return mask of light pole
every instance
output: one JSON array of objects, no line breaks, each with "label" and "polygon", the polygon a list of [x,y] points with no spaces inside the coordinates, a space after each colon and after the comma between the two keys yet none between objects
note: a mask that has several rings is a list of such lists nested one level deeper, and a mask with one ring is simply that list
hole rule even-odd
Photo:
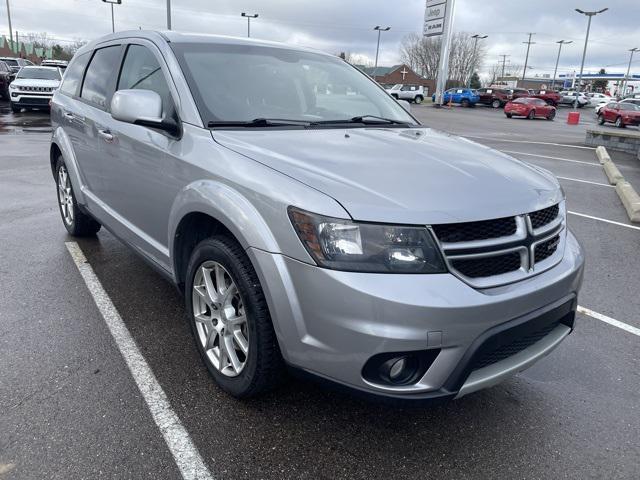
[{"label": "light pole", "polygon": [[472,64],[471,73],[467,84],[467,88],[471,88],[470,87],[471,78],[474,72],[476,65],[476,58],[477,44],[479,39],[485,39],[489,36],[487,35],[481,36],[477,34],[476,34],[471,37],[474,39],[474,46],[472,58]]},{"label": "light pole", "polygon": [[[582,78],[585,59],[590,30],[591,21],[594,16],[598,14],[603,13],[609,9],[605,8],[598,11],[594,11],[586,12],[580,9],[575,8],[575,11],[588,17],[588,23],[583,53],[579,75],[578,82],[578,94],[582,88]],[[578,96],[576,95],[574,103],[574,109],[577,108]]]},{"label": "light pole", "polygon": [[624,83],[622,91],[622,96],[624,96],[627,88],[629,73],[630,75],[630,69],[633,57],[635,52],[640,51],[640,49],[636,47],[633,48],[629,50],[630,54],[630,58],[627,71],[625,77]]},{"label": "light pole", "polygon": [[531,41],[532,35],[535,33],[528,33],[529,37],[528,41],[527,42],[523,42],[523,44],[527,44],[527,49],[524,67],[523,71],[523,75],[522,79],[524,83],[527,67],[530,48],[531,45],[537,43]]},{"label": "light pole", "polygon": [[13,52],[13,35],[12,31],[11,18],[9,0],[6,0],[6,6],[7,10],[8,22],[10,37],[10,47]]},{"label": "light pole", "polygon": [[116,32],[115,31],[114,12],[114,4],[116,4],[120,5],[122,2],[122,0],[101,0],[105,3],[106,3],[110,4],[111,9],[111,13],[112,33]]},{"label": "light pole", "polygon": [[167,29],[170,30],[172,29],[171,20],[171,0],[167,0]]},{"label": "light pole", "polygon": [[258,18],[259,14],[254,14],[250,15],[242,11],[241,16],[247,18],[247,36],[249,39],[250,35],[250,20],[253,18]]},{"label": "light pole", "polygon": [[554,89],[557,73],[562,46],[565,44],[569,44],[573,43],[572,41],[561,40],[559,41],[555,42],[559,44],[559,48],[558,52],[557,59],[555,66],[551,89],[552,90]]},{"label": "light pole", "polygon": [[374,78],[377,69],[378,63],[379,50],[380,44],[381,32],[390,30],[391,26],[388,26],[384,28],[380,26],[375,26],[373,31],[378,31],[377,44],[375,60],[374,74]]}]

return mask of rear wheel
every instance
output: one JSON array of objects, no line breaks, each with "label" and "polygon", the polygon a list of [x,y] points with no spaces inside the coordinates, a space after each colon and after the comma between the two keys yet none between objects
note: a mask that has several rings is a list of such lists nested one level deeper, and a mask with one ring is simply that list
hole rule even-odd
[{"label": "rear wheel", "polygon": [[423,97],[420,95],[419,95],[415,97],[414,102],[417,104],[421,104],[423,101]]},{"label": "rear wheel", "polygon": [[535,119],[535,115],[536,116],[535,110],[532,109],[527,116],[527,119],[531,120]]},{"label": "rear wheel", "polygon": [[605,119],[603,114],[598,114],[598,123],[599,125],[603,125],[605,123]]},{"label": "rear wheel", "polygon": [[59,156],[56,166],[56,181],[59,210],[65,227],[70,235],[78,237],[93,236],[100,230],[101,224],[79,209],[73,190],[69,173],[63,160]]},{"label": "rear wheel", "polygon": [[213,378],[222,389],[235,397],[242,398],[253,396],[278,385],[284,376],[284,366],[262,288],[254,268],[242,247],[233,240],[224,236],[216,236],[202,241],[195,247],[188,265],[185,287],[185,297],[193,334],[201,357]]},{"label": "rear wheel", "polygon": [[621,116],[618,116],[615,122],[615,126],[619,128],[625,128],[626,126]]},{"label": "rear wheel", "polygon": [[461,102],[461,106],[467,108],[471,105],[469,100],[467,99],[463,99]]},{"label": "rear wheel", "polygon": [[493,100],[491,104],[492,108],[496,109],[500,108],[502,104],[500,100],[496,99],[494,100]]}]

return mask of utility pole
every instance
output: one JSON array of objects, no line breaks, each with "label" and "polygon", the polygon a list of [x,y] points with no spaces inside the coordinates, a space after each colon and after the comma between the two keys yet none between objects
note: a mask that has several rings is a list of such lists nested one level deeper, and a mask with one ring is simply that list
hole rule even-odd
[{"label": "utility pole", "polygon": [[374,77],[375,75],[378,64],[378,60],[380,44],[381,32],[390,30],[391,26],[384,27],[384,28],[380,26],[376,26],[373,30],[378,32],[377,41],[376,54],[375,58]]},{"label": "utility pole", "polygon": [[167,29],[170,30],[172,29],[171,20],[171,0],[167,0]]},{"label": "utility pole", "polygon": [[116,32],[115,31],[114,12],[114,4],[116,4],[120,5],[122,2],[122,0],[102,0],[102,2],[110,4],[111,11],[111,15],[112,33]]},{"label": "utility pole", "polygon": [[559,62],[562,46],[565,44],[569,44],[574,43],[571,41],[561,40],[556,42],[560,45],[559,46],[557,58],[555,66],[553,78],[551,88],[551,90],[553,90],[555,84]]},{"label": "utility pole", "polygon": [[10,36],[9,41],[10,39],[10,46],[13,51],[13,36],[11,20],[10,7],[9,0],[6,0],[6,6],[7,10],[8,22]]},{"label": "utility pole", "polygon": [[449,61],[449,55],[453,34],[453,24],[455,9],[455,0],[448,0],[445,14],[443,35],[440,53],[439,65],[435,97],[435,106],[440,107],[443,102],[443,94],[446,89],[446,83],[448,79]]},{"label": "utility pole", "polygon": [[242,11],[241,16],[247,18],[247,38],[250,38],[250,22],[252,18],[258,18],[259,14],[253,14],[251,15],[244,12],[243,13]]},{"label": "utility pole", "polygon": [[498,56],[502,57],[502,72],[501,77],[504,78],[505,72],[505,71],[506,58],[511,56],[509,55],[507,55],[503,54]]},{"label": "utility pole", "polygon": [[479,39],[485,39],[489,36],[487,35],[481,36],[477,34],[476,34],[471,37],[474,39],[474,46],[472,60],[472,66],[471,71],[468,82],[467,83],[467,88],[470,88],[471,76],[472,78],[476,65],[476,58],[477,44]]},{"label": "utility pole", "polygon": [[527,48],[525,61],[522,80],[524,81],[525,80],[528,61],[529,56],[530,48],[531,45],[537,43],[531,41],[532,35],[535,33],[528,33],[529,37],[528,41],[527,42],[523,42],[523,44],[527,44]]},{"label": "utility pole", "polygon": [[[605,8],[598,11],[594,11],[586,12],[579,9],[575,9],[575,11],[588,17],[588,23],[583,52],[578,82],[578,94],[582,89],[582,78],[587,48],[590,30],[591,21],[594,16],[598,14],[603,13],[609,9]],[[578,96],[576,96],[574,103],[574,109],[577,108]]]},{"label": "utility pole", "polygon": [[622,90],[622,95],[623,97],[627,88],[628,80],[630,73],[630,69],[633,57],[635,52],[640,51],[640,49],[636,47],[633,48],[629,50],[630,54],[630,58],[627,71],[626,73],[624,82]]}]

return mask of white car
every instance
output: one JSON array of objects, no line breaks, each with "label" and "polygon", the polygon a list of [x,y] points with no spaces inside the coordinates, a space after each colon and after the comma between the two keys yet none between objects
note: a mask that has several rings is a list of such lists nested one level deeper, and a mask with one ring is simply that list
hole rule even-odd
[{"label": "white car", "polygon": [[60,69],[55,67],[29,66],[22,67],[9,87],[11,108],[14,113],[20,112],[22,108],[32,109],[36,108],[41,109],[49,109],[49,103],[55,90],[59,88],[62,76]]},{"label": "white car", "polygon": [[583,93],[572,91],[564,91],[559,93],[563,98],[560,103],[566,105],[574,105],[577,96],[577,105],[580,109],[590,104],[590,99]]},{"label": "white car", "polygon": [[399,100],[404,100],[418,104],[422,103],[424,99],[425,94],[424,87],[420,85],[410,84],[397,84],[386,90],[390,95]]}]

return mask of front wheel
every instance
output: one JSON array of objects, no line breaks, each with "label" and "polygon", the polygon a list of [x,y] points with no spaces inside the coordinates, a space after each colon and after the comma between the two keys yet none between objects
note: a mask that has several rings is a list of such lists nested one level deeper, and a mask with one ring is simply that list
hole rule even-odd
[{"label": "front wheel", "polygon": [[615,122],[615,126],[619,128],[625,128],[626,126],[621,116],[617,117],[617,118]]},{"label": "front wheel", "polygon": [[75,196],[68,171],[62,157],[59,157],[56,166],[56,181],[59,210],[65,227],[70,235],[78,237],[93,236],[100,230],[101,224],[79,209]]},{"label": "front wheel", "polygon": [[511,113],[507,113],[505,114],[507,118],[512,118],[512,114]]},{"label": "front wheel", "polygon": [[553,110],[546,116],[547,120],[552,121],[553,121],[556,115],[556,111],[554,110]]},{"label": "front wheel", "polygon": [[11,105],[11,109],[13,113],[19,113],[21,111],[21,107],[20,107],[16,105],[12,102]]},{"label": "front wheel", "polygon": [[497,100],[493,100],[491,104],[492,108],[497,109],[501,107],[501,101],[496,99]]},{"label": "front wheel", "polygon": [[201,241],[195,248],[188,265],[185,287],[185,297],[192,330],[200,355],[211,375],[219,386],[234,397],[243,398],[254,396],[278,385],[284,376],[284,366],[264,294],[255,270],[242,247],[233,240],[224,236],[218,236]]},{"label": "front wheel", "polygon": [[598,124],[600,125],[604,125],[605,121],[604,115],[600,114],[598,116]]}]

